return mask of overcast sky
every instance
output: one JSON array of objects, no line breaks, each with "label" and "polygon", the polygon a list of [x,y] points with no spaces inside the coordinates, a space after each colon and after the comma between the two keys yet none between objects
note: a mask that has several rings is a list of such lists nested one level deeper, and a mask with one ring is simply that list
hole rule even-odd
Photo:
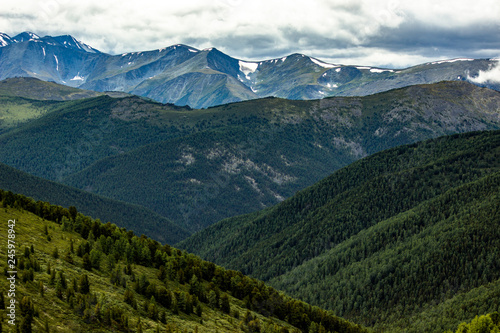
[{"label": "overcast sky", "polygon": [[214,47],[236,58],[248,60],[262,60],[280,57],[293,53],[303,53],[331,63],[365,65],[399,68],[435,60],[455,58],[496,58],[500,56],[500,0],[444,0],[376,0],[289,0],[285,1],[265,0],[182,0],[168,1],[140,0],[2,0],[0,15],[0,31],[12,36],[24,31],[31,31],[41,36],[69,34],[103,52],[117,54],[126,52],[151,50],[181,43],[200,49]]}]

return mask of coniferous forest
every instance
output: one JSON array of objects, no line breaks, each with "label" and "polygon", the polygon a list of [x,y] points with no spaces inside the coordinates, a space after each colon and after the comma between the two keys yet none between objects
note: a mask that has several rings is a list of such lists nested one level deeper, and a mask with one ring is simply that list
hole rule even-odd
[{"label": "coniferous forest", "polygon": [[[15,256],[2,252],[2,263],[9,259],[17,261],[17,268],[15,298],[19,303],[16,319],[21,332],[106,332],[110,331],[133,332],[275,332],[368,332],[367,329],[337,317],[333,313],[292,298],[261,282],[236,271],[228,270],[187,253],[124,229],[110,223],[105,224],[79,213],[75,207],[63,208],[10,192],[0,191],[1,219],[15,222],[14,228],[8,228],[6,222],[1,225],[2,238],[9,234],[17,234]],[[3,314],[2,326],[8,333],[10,329],[6,316],[11,299],[7,277],[11,276],[7,266],[2,265],[4,278],[1,279],[0,310]]]},{"label": "coniferous forest", "polygon": [[336,172],[329,177],[278,205],[263,211],[222,221],[182,242],[179,246],[229,268],[237,269],[268,282],[275,287],[314,304],[332,310],[342,317],[387,331],[443,331],[477,315],[498,311],[500,281],[499,268],[500,178],[500,132],[479,132],[450,136],[392,149],[370,156]]},{"label": "coniferous forest", "polygon": [[[0,84],[0,159],[0,244],[0,332],[303,332],[307,333],[378,332],[498,332],[500,324],[500,143],[499,93],[464,82],[447,82],[403,88],[365,97],[324,98],[313,102],[267,98],[201,109],[158,103],[135,96],[96,95],[32,79]],[[12,298],[16,305],[16,326],[9,324]],[[20,91],[19,82],[39,88]]]}]

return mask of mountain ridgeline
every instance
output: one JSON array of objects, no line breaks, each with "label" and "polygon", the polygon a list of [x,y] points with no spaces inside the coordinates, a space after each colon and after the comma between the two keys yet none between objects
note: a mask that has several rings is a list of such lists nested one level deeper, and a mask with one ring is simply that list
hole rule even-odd
[{"label": "mountain ridgeline", "polygon": [[[387,148],[453,133],[500,128],[500,94],[495,91],[477,87],[465,82],[443,82],[431,85],[414,86],[363,97],[338,97],[312,101],[297,101],[269,98],[230,104],[202,110],[156,103],[137,97],[113,98],[105,96],[72,101],[35,101],[6,97],[26,114],[23,125],[7,127],[0,137],[0,162],[40,177],[57,181],[110,198],[143,206],[171,220],[183,229],[196,231],[224,218],[258,210],[278,203],[353,161]],[[30,113],[32,104],[36,104],[36,112]]]},{"label": "mountain ridgeline", "polygon": [[500,273],[497,258],[500,254],[500,131],[486,131],[444,137],[395,148],[369,156],[335,172],[330,176],[277,205],[259,212],[227,219],[193,235],[178,246],[226,267],[239,270],[313,304],[327,308],[342,316],[385,331],[426,332],[442,332],[476,316],[500,310]]},{"label": "mountain ridgeline", "polygon": [[[147,97],[163,103],[172,103],[199,108],[270,96],[292,99],[318,99],[329,96],[362,96],[411,85],[433,83],[445,80],[465,80],[478,75],[480,71],[486,71],[496,64],[496,60],[480,59],[456,59],[432,62],[400,70],[386,69],[364,66],[333,65],[303,54],[293,54],[276,59],[257,61],[245,61],[233,58],[214,48],[201,50],[181,44],[151,51],[126,53],[115,56],[103,53],[77,40],[73,36],[42,37],[26,32],[12,38],[5,34],[0,34],[0,80],[16,77],[33,77],[66,85],[94,91],[120,91]],[[494,89],[500,89],[497,85],[489,85]]]}]

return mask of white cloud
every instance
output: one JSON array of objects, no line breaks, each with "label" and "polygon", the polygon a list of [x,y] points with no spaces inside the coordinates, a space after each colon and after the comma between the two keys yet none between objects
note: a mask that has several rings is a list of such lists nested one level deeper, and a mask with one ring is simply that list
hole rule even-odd
[{"label": "white cloud", "polygon": [[496,65],[489,69],[490,70],[484,71],[480,70],[477,76],[475,77],[468,77],[469,80],[473,82],[478,84],[493,83],[500,83],[500,57],[497,61]]},{"label": "white cloud", "polygon": [[[198,48],[216,47],[232,56],[248,60],[257,60],[280,57],[293,52],[304,53],[327,61],[341,63],[353,63],[364,59],[378,62],[364,63],[371,65],[392,64],[395,68],[402,64],[422,60],[426,61],[437,55],[443,57],[438,52],[423,54],[420,49],[409,50],[412,45],[419,47],[401,27],[439,27],[444,32],[452,31],[466,36],[471,40],[481,40],[483,36],[474,31],[466,32],[474,26],[489,27],[488,34],[484,33],[484,37],[491,36],[492,26],[500,33],[498,0],[476,0],[472,6],[469,1],[458,0],[452,1],[421,0],[417,1],[389,0],[290,0],[286,1],[268,0],[185,0],[181,1],[133,0],[88,0],[84,1],[64,0],[33,1],[3,0],[0,18],[0,29],[11,35],[30,30],[40,35],[52,35],[69,34],[102,51],[117,54],[125,52],[149,50],[182,43]],[[463,46],[456,43],[456,47],[445,55],[452,57],[471,57],[475,54],[463,54]],[[479,49],[474,52],[491,56],[500,52],[500,42],[489,44],[490,51]],[[390,47],[379,44],[387,38],[397,44]],[[453,44],[446,35],[441,41]],[[398,49],[398,43],[405,43],[404,48]],[[429,35],[439,43],[440,39]],[[342,58],[342,53],[351,55]],[[420,34],[421,39],[428,38]]]}]

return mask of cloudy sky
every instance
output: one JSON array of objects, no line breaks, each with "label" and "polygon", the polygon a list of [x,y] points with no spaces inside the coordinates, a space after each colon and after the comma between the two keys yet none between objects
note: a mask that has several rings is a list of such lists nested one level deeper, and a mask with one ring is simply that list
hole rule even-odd
[{"label": "cloudy sky", "polygon": [[500,54],[500,1],[496,0],[410,0],[289,0],[285,1],[269,0],[183,0],[179,1],[129,0],[3,0],[0,15],[0,31],[12,36],[23,31],[31,31],[41,36],[69,34],[101,51],[113,54],[150,50],[181,43],[200,49],[214,47],[236,58],[248,60],[262,60],[280,57],[292,53],[303,53],[332,63],[364,65],[398,68],[434,60],[466,57],[471,58],[498,58]]}]

